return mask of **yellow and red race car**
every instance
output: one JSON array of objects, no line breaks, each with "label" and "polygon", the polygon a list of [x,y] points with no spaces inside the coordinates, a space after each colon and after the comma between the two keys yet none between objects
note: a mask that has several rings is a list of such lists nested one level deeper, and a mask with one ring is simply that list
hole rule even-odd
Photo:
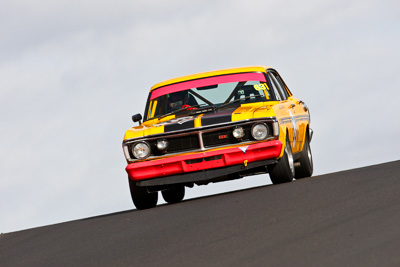
[{"label": "yellow and red race car", "polygon": [[167,203],[175,203],[181,201],[185,194],[185,187],[235,179],[254,174],[268,173],[273,184],[289,182],[296,178],[310,177],[313,172],[313,162],[309,143],[312,137],[309,111],[304,102],[294,97],[276,70],[266,66],[253,66],[208,72],[172,79],[156,84],[151,88],[143,117],[139,114],[132,116],[133,122],[139,122],[139,126],[133,127],[126,131],[123,143],[123,150],[128,164],[126,168],[129,178],[131,197],[137,209],[151,208],[157,205],[159,190]]}]

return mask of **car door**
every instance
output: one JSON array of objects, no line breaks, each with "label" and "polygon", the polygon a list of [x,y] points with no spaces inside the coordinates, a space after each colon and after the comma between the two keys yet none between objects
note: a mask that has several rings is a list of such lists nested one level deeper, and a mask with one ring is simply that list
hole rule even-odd
[{"label": "car door", "polygon": [[308,109],[304,102],[293,96],[281,77],[278,73],[272,71],[271,75],[273,76],[272,78],[278,85],[278,90],[282,91],[282,94],[285,94],[287,98],[286,98],[289,103],[288,107],[289,111],[288,111],[291,121],[292,127],[289,131],[290,138],[292,143],[292,149],[293,153],[301,152],[303,145],[304,141],[308,123],[309,123],[309,118]]},{"label": "car door", "polygon": [[299,130],[300,125],[296,119],[299,111],[298,106],[299,106],[298,101],[291,93],[288,89],[279,75],[276,71],[268,71],[268,75],[272,87],[276,97],[280,102],[278,105],[277,113],[279,114],[279,122],[283,124],[287,127],[289,135],[289,139],[293,154],[294,153],[299,152],[300,147]]}]

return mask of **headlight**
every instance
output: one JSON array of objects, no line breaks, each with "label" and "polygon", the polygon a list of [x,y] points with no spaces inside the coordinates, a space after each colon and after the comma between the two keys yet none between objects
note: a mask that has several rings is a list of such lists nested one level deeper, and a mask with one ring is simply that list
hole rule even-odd
[{"label": "headlight", "polygon": [[241,127],[236,127],[233,131],[232,133],[235,138],[238,139],[239,139],[243,138],[245,134],[243,128]]},{"label": "headlight", "polygon": [[168,141],[165,139],[161,139],[157,140],[157,145],[156,145],[159,150],[161,151],[165,151],[168,147]]},{"label": "headlight", "polygon": [[145,142],[139,142],[135,144],[132,149],[132,152],[135,158],[139,159],[143,159],[149,156],[150,154],[150,149],[149,145]]},{"label": "headlight", "polygon": [[264,140],[268,135],[268,127],[264,124],[256,124],[252,127],[251,132],[252,136],[257,140]]}]

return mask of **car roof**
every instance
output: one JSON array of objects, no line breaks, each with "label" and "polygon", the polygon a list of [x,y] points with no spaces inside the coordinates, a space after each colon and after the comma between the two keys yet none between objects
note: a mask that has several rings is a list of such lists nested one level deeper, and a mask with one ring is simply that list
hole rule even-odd
[{"label": "car roof", "polygon": [[230,74],[249,72],[266,72],[266,69],[268,69],[271,67],[263,66],[250,66],[248,67],[242,67],[226,69],[219,70],[206,72],[195,74],[180,77],[171,79],[158,83],[151,88],[150,91],[164,86],[177,83],[196,79],[209,77],[221,75]]}]

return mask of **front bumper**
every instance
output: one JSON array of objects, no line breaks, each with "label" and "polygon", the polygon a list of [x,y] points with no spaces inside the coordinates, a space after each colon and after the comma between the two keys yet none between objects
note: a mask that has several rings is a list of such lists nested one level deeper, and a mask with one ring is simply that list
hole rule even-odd
[{"label": "front bumper", "polygon": [[271,159],[276,159],[280,155],[282,148],[282,142],[278,140],[271,140],[273,141],[268,141],[233,147],[222,149],[177,156],[173,156],[166,158],[140,162],[131,163],[125,168],[130,178],[135,181],[141,181],[149,179],[165,177],[211,169],[222,168],[235,165],[246,165],[253,162]]}]

